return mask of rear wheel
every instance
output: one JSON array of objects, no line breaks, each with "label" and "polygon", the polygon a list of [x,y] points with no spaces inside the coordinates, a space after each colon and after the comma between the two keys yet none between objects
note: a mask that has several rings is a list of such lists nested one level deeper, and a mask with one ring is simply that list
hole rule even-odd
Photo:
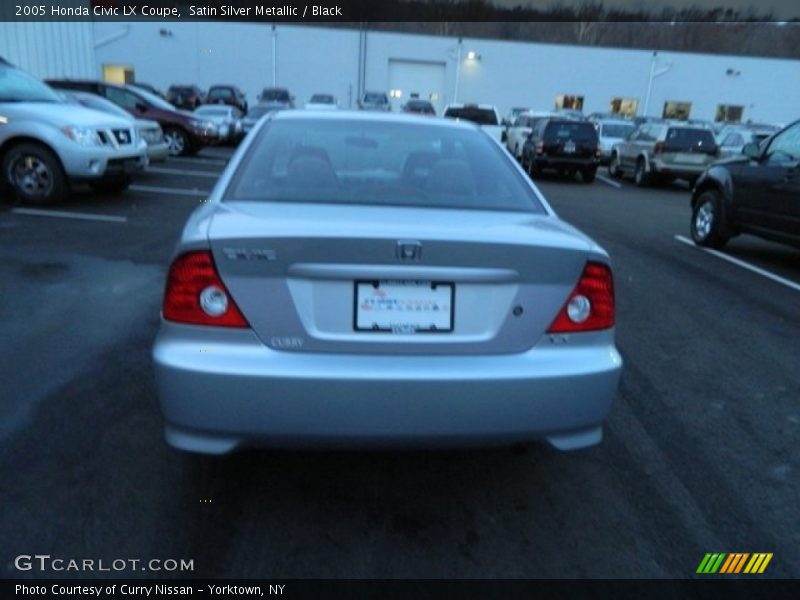
[{"label": "rear wheel", "polygon": [[67,195],[69,188],[67,180],[58,157],[49,149],[41,145],[33,143],[24,143],[12,147],[5,155],[2,160],[2,173],[19,199],[25,204],[39,205],[52,204],[61,200]]},{"label": "rear wheel", "polygon": [[636,185],[640,187],[646,187],[650,182],[650,177],[647,172],[646,165],[644,159],[640,158],[637,161],[634,174],[634,180]]},{"label": "rear wheel", "polygon": [[707,190],[700,195],[693,208],[691,226],[691,235],[694,241],[699,245],[715,248],[722,248],[730,237],[726,234],[726,226],[721,197],[717,190]]},{"label": "rear wheel", "polygon": [[167,127],[164,131],[164,139],[167,144],[170,156],[185,156],[191,153],[191,145],[187,134],[179,128],[171,127]]}]

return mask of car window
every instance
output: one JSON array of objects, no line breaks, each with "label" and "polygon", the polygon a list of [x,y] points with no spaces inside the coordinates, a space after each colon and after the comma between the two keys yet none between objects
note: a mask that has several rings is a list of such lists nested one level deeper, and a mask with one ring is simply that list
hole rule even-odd
[{"label": "car window", "polygon": [[580,141],[597,140],[597,132],[595,128],[592,124],[587,122],[567,121],[551,121],[546,128],[544,135],[544,139],[548,141],[564,141],[569,140]]},{"label": "car window", "polygon": [[107,99],[128,110],[135,110],[137,103],[141,102],[134,94],[125,90],[108,86],[105,91]]},{"label": "car window", "polygon": [[722,142],[722,146],[740,146],[744,144],[744,139],[741,134],[737,133],[729,133]]},{"label": "car window", "polygon": [[364,97],[364,102],[367,103],[380,104],[384,104],[388,103],[388,99],[385,94],[373,93],[366,93]]},{"label": "car window", "polygon": [[688,149],[692,148],[705,149],[714,148],[716,144],[714,137],[711,131],[707,129],[680,127],[672,127],[667,130],[665,141],[665,146],[677,149]]},{"label": "car window", "polygon": [[480,125],[498,125],[497,115],[493,109],[480,108],[476,106],[466,106],[464,107],[448,107],[444,115],[445,117],[465,120],[473,122]]},{"label": "car window", "polygon": [[626,139],[634,130],[634,125],[622,124],[605,123],[601,125],[602,129],[602,135],[605,137]]},{"label": "car window", "polygon": [[62,102],[52,89],[31,75],[12,67],[0,66],[0,102]]},{"label": "car window", "polygon": [[233,92],[227,88],[215,88],[210,90],[207,96],[208,100],[219,99],[224,99],[233,98],[234,96]]},{"label": "car window", "polygon": [[250,147],[234,177],[227,200],[240,200],[290,202],[318,202],[352,204],[377,204],[439,208],[469,208],[487,210],[505,210],[544,213],[544,209],[524,177],[500,148],[487,136],[477,131],[446,126],[403,123],[367,122],[356,120],[275,120],[268,123]]},{"label": "car window", "polygon": [[768,147],[766,155],[767,159],[771,161],[791,161],[800,160],[800,123],[798,123],[775,135]]}]

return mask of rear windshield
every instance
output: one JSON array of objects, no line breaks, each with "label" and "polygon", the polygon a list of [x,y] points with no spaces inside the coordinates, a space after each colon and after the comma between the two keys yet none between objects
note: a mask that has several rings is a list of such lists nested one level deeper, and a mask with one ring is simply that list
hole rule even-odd
[{"label": "rear windshield", "polygon": [[194,111],[195,114],[203,115],[220,116],[228,116],[230,113],[230,109],[220,107],[220,108],[208,106],[204,106],[199,108]]},{"label": "rear windshield", "polygon": [[713,150],[716,146],[714,135],[710,130],[695,128],[670,128],[667,132],[665,140],[665,146],[678,149],[685,149],[696,148],[702,150]]},{"label": "rear windshield", "polygon": [[279,89],[267,89],[262,92],[262,99],[265,100],[271,101],[290,102],[290,97],[288,91]]},{"label": "rear windshield", "polygon": [[449,107],[444,114],[445,117],[465,120],[473,122],[480,125],[498,125],[497,115],[493,109],[487,109],[476,107],[470,107],[469,106],[460,108],[454,107]]},{"label": "rear windshield", "polygon": [[602,135],[605,137],[626,139],[635,129],[635,126],[631,124],[602,124],[601,127]]},{"label": "rear windshield", "polygon": [[305,119],[301,120],[276,120],[267,124],[249,149],[236,173],[226,197],[228,201],[311,202],[518,211],[544,213],[544,209],[522,174],[491,139],[475,130],[436,125],[346,120]]},{"label": "rear windshield", "polygon": [[310,99],[310,103],[328,104],[332,104],[335,102],[332,95],[324,94],[314,94]]},{"label": "rear windshield", "polygon": [[586,141],[598,138],[598,134],[593,124],[587,122],[567,121],[553,121],[547,125],[544,136],[545,140],[550,141],[554,141],[564,139],[570,139],[574,141]]},{"label": "rear windshield", "polygon": [[377,93],[366,93],[364,97],[364,102],[366,103],[383,104],[388,103],[388,99],[385,94]]},{"label": "rear windshield", "polygon": [[219,98],[230,98],[234,95],[232,91],[228,88],[214,88],[208,92],[208,99]]},{"label": "rear windshield", "polygon": [[429,102],[421,101],[409,101],[406,105],[406,109],[409,110],[423,112],[434,112],[433,106]]}]

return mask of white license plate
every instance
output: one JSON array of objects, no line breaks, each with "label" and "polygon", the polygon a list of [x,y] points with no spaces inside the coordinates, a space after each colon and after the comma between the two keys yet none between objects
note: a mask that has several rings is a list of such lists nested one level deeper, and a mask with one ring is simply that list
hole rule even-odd
[{"label": "white license plate", "polygon": [[355,281],[354,327],[356,331],[378,331],[398,333],[445,333],[453,331],[453,324],[455,285],[451,283],[411,280],[384,280],[380,281]]},{"label": "white license plate", "polygon": [[675,155],[675,162],[679,162],[689,164],[704,164],[706,161],[706,156],[702,154],[679,153]]},{"label": "white license plate", "polygon": [[576,150],[576,146],[574,142],[570,141],[569,141],[564,144],[563,151],[566,153],[574,153]]}]

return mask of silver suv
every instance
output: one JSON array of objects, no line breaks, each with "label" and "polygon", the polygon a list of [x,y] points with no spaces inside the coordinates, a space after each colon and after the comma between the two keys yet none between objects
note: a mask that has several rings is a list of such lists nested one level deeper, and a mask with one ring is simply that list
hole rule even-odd
[{"label": "silver suv", "polygon": [[387,112],[391,111],[391,104],[387,95],[382,92],[371,92],[367,91],[361,97],[358,104],[360,110],[377,111],[382,111]]},{"label": "silver suv", "polygon": [[712,131],[706,128],[674,123],[645,123],[638,127],[626,140],[613,145],[608,170],[611,177],[621,177],[628,174],[632,174],[637,185],[644,186],[656,180],[669,181],[676,179],[685,179],[692,186],[708,165],[719,159],[719,150]]},{"label": "silver suv", "polygon": [[69,191],[70,183],[84,182],[99,190],[116,192],[130,185],[131,175],[147,165],[146,144],[138,135],[134,124],[129,120],[64,102],[51,88],[32,76],[6,63],[0,63],[0,184],[7,183],[22,202],[33,204],[49,204],[63,199]]}]

